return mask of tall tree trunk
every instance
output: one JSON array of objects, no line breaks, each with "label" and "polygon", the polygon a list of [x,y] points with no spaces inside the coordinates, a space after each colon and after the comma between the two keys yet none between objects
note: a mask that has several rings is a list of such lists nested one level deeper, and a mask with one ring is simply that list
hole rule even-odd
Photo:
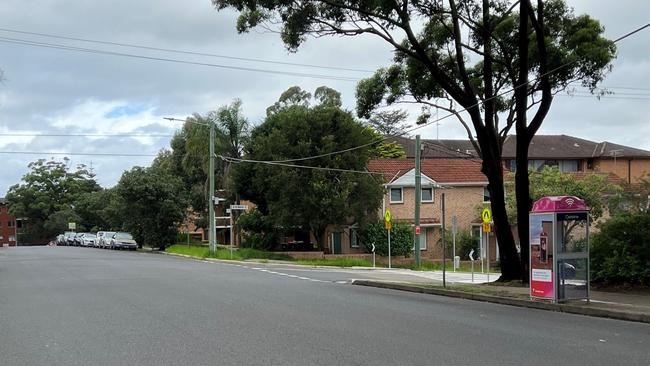
[{"label": "tall tree trunk", "polygon": [[312,230],[317,242],[317,247],[319,251],[324,251],[324,247],[327,240],[326,233],[326,228],[316,228]]},{"label": "tall tree trunk", "polygon": [[522,275],[520,261],[515,245],[514,238],[511,227],[508,220],[505,202],[505,196],[502,161],[499,157],[495,159],[484,159],[482,171],[488,179],[489,184],[488,188],[491,198],[491,207],[495,230],[494,230],[497,240],[499,249],[501,272],[501,276],[499,281],[505,281],[520,280]]},{"label": "tall tree trunk", "polygon": [[521,253],[522,281],[527,284],[529,280],[529,212],[532,207],[532,200],[530,196],[530,190],[527,153],[529,145],[524,138],[517,135],[517,142],[516,164],[515,183],[515,194],[517,205],[517,228]]}]

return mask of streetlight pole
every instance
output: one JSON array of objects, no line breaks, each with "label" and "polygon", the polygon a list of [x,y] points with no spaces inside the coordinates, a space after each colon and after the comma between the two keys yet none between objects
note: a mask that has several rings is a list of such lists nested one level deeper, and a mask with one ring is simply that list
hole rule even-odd
[{"label": "streetlight pole", "polygon": [[172,121],[188,122],[209,127],[209,170],[208,174],[209,178],[209,192],[208,197],[209,219],[209,249],[211,254],[215,254],[217,249],[216,242],[216,227],[214,206],[216,202],[214,194],[215,194],[215,154],[214,150],[215,138],[215,125],[213,121],[207,123],[203,123],[169,117],[164,117],[165,120]]},{"label": "streetlight pole", "polygon": [[420,215],[421,193],[421,167],[420,158],[421,160],[420,151],[420,135],[416,135],[415,160],[415,216],[414,220],[415,230],[414,245],[415,253],[415,263],[416,269],[420,267]]},{"label": "streetlight pole", "polygon": [[214,208],[215,202],[214,198],[215,188],[215,169],[214,165],[215,163],[214,142],[215,136],[214,123],[210,122],[209,149],[209,196],[210,200],[209,209],[209,227],[210,233],[209,237],[210,247],[210,252],[214,255],[216,252],[216,238],[215,215]]}]

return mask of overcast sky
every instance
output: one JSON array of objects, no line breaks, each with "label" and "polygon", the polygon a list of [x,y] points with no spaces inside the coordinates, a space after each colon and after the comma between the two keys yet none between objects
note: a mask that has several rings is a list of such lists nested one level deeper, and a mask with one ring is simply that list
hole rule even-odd
[{"label": "overcast sky", "polygon": [[[180,125],[161,119],[167,116],[183,118],[193,113],[205,113],[238,98],[242,100],[245,114],[254,125],[261,121],[265,108],[273,103],[282,91],[295,84],[311,92],[321,84],[342,91],[345,108],[354,109],[354,82],[165,62],[20,45],[0,41],[0,66],[6,79],[0,86],[0,158],[3,162],[0,177],[0,197],[26,173],[28,162],[52,155],[6,154],[10,152],[54,152],[155,154],[162,148],[168,147],[169,137]],[[235,32],[236,13],[215,12],[209,0],[116,0],[109,2],[73,0],[4,0],[0,12],[0,28],[249,58],[369,70],[390,64],[391,53],[386,44],[372,37],[310,39],[296,54],[288,54],[277,34],[261,32],[240,35]],[[613,71],[603,84],[615,92],[617,96],[603,99],[557,96],[540,134],[567,134],[597,141],[609,141],[650,150],[650,127],[646,105],[650,96],[650,58],[647,54],[650,29],[620,43]],[[362,78],[369,73],[281,65],[138,49],[49,38],[0,30],[1,37],[146,56],[293,73],[329,75]],[[578,14],[587,13],[600,20],[606,28],[606,35],[613,39],[649,21],[650,3],[632,0],[618,1],[614,7],[610,1],[568,0]],[[151,157],[70,156],[72,165],[91,164],[100,183],[107,187],[114,185],[124,170],[136,165],[149,165]],[[465,138],[463,130],[456,121],[446,120],[437,128],[433,126],[420,130],[423,138]],[[113,137],[9,136],[5,134],[154,134],[154,137]]]}]

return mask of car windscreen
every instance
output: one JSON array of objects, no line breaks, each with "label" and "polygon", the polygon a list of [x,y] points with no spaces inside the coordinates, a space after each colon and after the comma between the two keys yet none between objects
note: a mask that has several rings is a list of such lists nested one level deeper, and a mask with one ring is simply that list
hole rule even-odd
[{"label": "car windscreen", "polygon": [[132,236],[130,234],[126,233],[117,233],[115,236],[116,239],[125,240],[133,240]]}]

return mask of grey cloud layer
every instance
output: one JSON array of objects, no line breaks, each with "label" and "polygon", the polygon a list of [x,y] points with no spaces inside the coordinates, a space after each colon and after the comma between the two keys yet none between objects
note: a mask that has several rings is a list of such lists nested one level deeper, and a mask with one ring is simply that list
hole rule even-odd
[{"label": "grey cloud layer", "polygon": [[[195,112],[204,113],[237,98],[243,99],[245,114],[256,124],[262,118],[265,108],[273,102],[284,89],[297,84],[310,91],[323,84],[342,91],[346,107],[354,108],[354,82],[319,80],[132,59],[4,44],[0,42],[0,65],[8,80],[0,86],[0,132],[23,131],[44,131],[64,133],[109,133],[126,131],[172,133],[177,124],[171,126],[160,118],[168,115],[182,117]],[[384,44],[370,37],[312,39],[296,54],[287,53],[276,34],[256,32],[238,36],[235,31],[235,14],[231,12],[216,13],[208,0],[152,0],[99,2],[64,0],[41,0],[37,1],[5,0],[0,10],[1,27],[178,49],[296,62],[353,67],[372,70],[390,62],[391,54]],[[649,133],[642,102],[627,100],[599,102],[591,99],[558,97],[541,132],[572,134],[596,140],[608,140],[650,149],[650,143],[640,132]],[[23,139],[0,137],[0,151],[49,151],[154,153],[168,145],[168,139],[142,141],[133,139],[37,138],[27,142]],[[604,22],[609,37],[615,37],[646,21],[644,17],[650,6],[638,1],[621,1],[614,7],[604,1],[570,1],[578,13],[587,12]],[[619,86],[647,86],[648,65],[644,47],[650,34],[643,33],[619,46],[619,59],[605,84]],[[365,76],[360,74],[232,61],[72,42],[0,32],[0,36],[21,38],[146,55],[241,66],[324,74]],[[114,184],[124,169],[150,163],[150,158],[113,158],[73,157],[73,163],[93,163],[101,183],[107,186]],[[26,165],[40,156],[2,156],[6,166],[0,178],[0,196],[26,172]],[[122,120],[99,117],[92,109],[100,110],[114,105],[145,106],[147,111]],[[464,130],[449,119],[440,126],[440,137],[463,138]],[[435,139],[436,127],[427,127],[422,134]],[[61,126],[61,119],[70,122]]]}]

